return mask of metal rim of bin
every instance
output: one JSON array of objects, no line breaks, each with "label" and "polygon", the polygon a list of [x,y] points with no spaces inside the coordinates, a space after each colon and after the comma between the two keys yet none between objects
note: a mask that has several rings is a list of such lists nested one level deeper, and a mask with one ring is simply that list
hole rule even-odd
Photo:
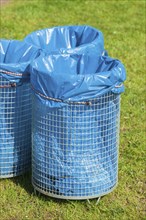
[{"label": "metal rim of bin", "polygon": [[[10,178],[22,175],[29,170],[30,164],[30,160],[24,163],[21,159],[20,163],[21,162],[20,168],[17,171],[17,163],[16,165],[12,165],[4,167],[2,165],[1,169],[14,169],[14,171],[8,171],[5,173],[0,174],[0,179],[9,178]],[[15,92],[14,95],[16,95],[16,89],[22,85],[23,84],[18,83],[10,82],[7,80],[2,76],[0,76],[0,77],[2,80],[2,85],[0,85],[0,89],[14,89],[11,91]],[[0,68],[0,72],[7,75],[18,76],[22,76],[22,73],[18,73],[2,70]],[[23,154],[25,151],[25,156],[29,156],[28,152],[24,149],[23,151],[22,146],[23,145],[21,145],[18,152],[21,152],[21,149],[22,151]],[[24,90],[28,91],[28,88],[30,92],[31,91],[30,86],[27,86]],[[26,98],[30,99],[30,95],[27,95],[27,97],[24,91],[24,96],[25,94]],[[13,93],[12,93],[8,91],[8,95],[9,94],[9,92],[13,99]],[[19,101],[20,102],[22,100],[20,96]],[[11,152],[12,155],[11,155],[13,159],[13,152],[12,154]],[[27,100],[24,100],[24,104],[26,101]],[[21,119],[20,122],[18,123],[21,123]],[[12,149],[11,147],[8,148]],[[14,104],[13,101],[12,104]],[[10,157],[8,157],[9,160]],[[1,153],[0,155],[2,155]],[[2,93],[3,95],[3,92]],[[17,107],[18,109],[18,106]]]},{"label": "metal rim of bin", "polygon": [[47,196],[59,199],[68,200],[83,200],[94,199],[100,197],[101,197],[110,193],[117,187],[118,183],[118,180],[116,183],[111,189],[104,193],[98,194],[94,196],[80,196],[82,197],[78,196],[68,196],[58,195],[51,193],[45,191],[36,186],[33,182],[32,180],[32,184],[34,188],[34,189],[43,194]]}]

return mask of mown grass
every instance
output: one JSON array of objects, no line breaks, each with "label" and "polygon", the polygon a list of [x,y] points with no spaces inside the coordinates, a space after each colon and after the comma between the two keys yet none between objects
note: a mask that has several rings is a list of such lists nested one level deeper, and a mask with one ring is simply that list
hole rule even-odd
[{"label": "mown grass", "polygon": [[96,200],[91,200],[90,204],[86,201],[63,201],[57,200],[41,195],[35,195],[31,185],[30,174],[11,179],[1,180],[0,187],[0,219],[5,220],[99,220],[146,220],[144,211],[145,207],[144,200],[145,200],[144,191],[145,168],[144,149],[146,143],[144,134],[145,130],[145,87],[144,89],[145,78],[145,1],[141,0],[137,1],[120,1],[80,0],[22,0],[14,0],[10,4],[2,6],[0,13],[1,23],[1,38],[8,38],[23,39],[29,33],[35,30],[54,26],[70,24],[87,24],[95,27],[99,29],[104,33],[105,41],[105,47],[111,56],[118,58],[124,63],[127,71],[127,81],[125,82],[126,90],[122,96],[121,113],[120,147],[119,164],[119,183],[117,188],[111,193],[101,199],[98,205],[96,205]]}]

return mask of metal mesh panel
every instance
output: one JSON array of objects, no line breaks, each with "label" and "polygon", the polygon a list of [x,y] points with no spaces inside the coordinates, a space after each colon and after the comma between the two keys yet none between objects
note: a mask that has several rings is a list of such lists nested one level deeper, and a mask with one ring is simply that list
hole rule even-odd
[{"label": "metal mesh panel", "polygon": [[0,134],[0,178],[11,177],[19,175],[26,171],[30,167],[31,147],[31,97],[30,93],[31,93],[29,82],[19,86],[9,88],[10,82],[1,76],[0,77]]},{"label": "metal mesh panel", "polygon": [[120,96],[109,93],[90,101],[92,105],[79,105],[69,104],[62,108],[54,109],[49,108],[41,103],[37,97],[33,94],[33,135],[32,170],[32,182],[35,189],[47,195],[64,199],[84,199],[97,197],[108,193],[116,186],[118,173],[118,150],[119,128]]}]

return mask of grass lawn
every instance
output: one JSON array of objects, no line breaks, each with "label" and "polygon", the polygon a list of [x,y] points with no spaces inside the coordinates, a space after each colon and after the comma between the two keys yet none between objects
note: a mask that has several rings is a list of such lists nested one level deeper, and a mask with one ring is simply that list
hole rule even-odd
[{"label": "grass lawn", "polygon": [[120,147],[119,164],[119,183],[117,188],[111,193],[102,198],[97,206],[96,199],[90,201],[90,205],[87,201],[67,201],[57,200],[41,195],[35,196],[29,174],[16,178],[1,180],[0,185],[0,220],[99,220],[146,220],[144,211],[145,207],[144,202],[144,168],[145,164],[144,157],[144,143],[146,142],[144,137],[145,123],[145,118],[144,114],[145,106],[144,85],[146,76],[144,71],[145,63],[145,53],[144,49],[145,33],[145,18],[146,6],[144,0],[134,1],[118,0],[114,1],[110,0],[65,0],[12,0],[10,4],[3,5],[0,12],[1,23],[1,38],[14,39],[23,39],[29,33],[35,30],[54,26],[72,24],[87,24],[95,27],[99,29],[104,33],[105,43],[105,47],[108,51],[111,57],[115,57],[121,60],[125,65],[127,72],[127,80],[125,84],[126,88],[125,92],[122,96],[121,113]]}]

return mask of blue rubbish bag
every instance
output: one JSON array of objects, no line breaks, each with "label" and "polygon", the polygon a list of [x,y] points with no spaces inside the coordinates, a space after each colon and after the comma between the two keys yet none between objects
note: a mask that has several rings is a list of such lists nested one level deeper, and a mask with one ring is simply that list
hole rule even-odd
[{"label": "blue rubbish bag", "polygon": [[30,169],[31,149],[31,107],[32,109],[31,96],[30,84],[29,65],[31,60],[39,56],[40,51],[28,43],[15,40],[6,40],[2,39],[4,40],[0,40],[0,178],[11,177],[19,175],[26,171],[28,169]]},{"label": "blue rubbish bag", "polygon": [[124,87],[123,83],[126,77],[125,69],[123,65],[119,60],[93,53],[94,54],[63,54],[45,55],[43,54],[33,61],[30,68],[31,76],[31,85],[33,93],[33,111],[32,134],[33,138],[32,161],[32,181],[35,188],[48,195],[59,198],[82,199],[96,197],[108,193],[114,188],[117,183],[118,168],[118,150],[119,116],[120,94],[124,91]]},{"label": "blue rubbish bag", "polygon": [[95,51],[97,55],[106,55],[107,53],[104,49],[104,41],[103,37],[102,32],[94,28],[89,26],[84,25],[82,26],[61,26],[40,30],[33,32],[27,36],[24,40],[29,43],[43,50],[48,53],[52,54],[53,53],[58,53],[81,54],[85,53],[90,54],[95,53]]}]

